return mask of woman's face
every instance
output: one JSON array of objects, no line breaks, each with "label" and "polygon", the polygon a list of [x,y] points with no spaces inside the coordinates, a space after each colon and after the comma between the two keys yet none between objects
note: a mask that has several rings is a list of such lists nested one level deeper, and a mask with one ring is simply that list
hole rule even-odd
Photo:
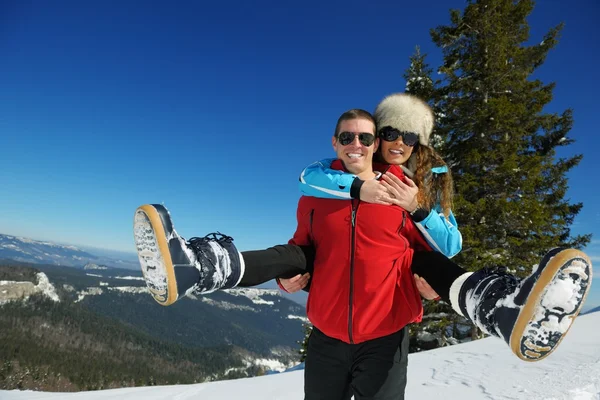
[{"label": "woman's face", "polygon": [[380,149],[382,157],[386,163],[396,165],[403,165],[409,158],[412,154],[415,146],[409,146],[405,145],[401,136],[400,136],[394,141],[388,141],[381,139],[380,142]]}]

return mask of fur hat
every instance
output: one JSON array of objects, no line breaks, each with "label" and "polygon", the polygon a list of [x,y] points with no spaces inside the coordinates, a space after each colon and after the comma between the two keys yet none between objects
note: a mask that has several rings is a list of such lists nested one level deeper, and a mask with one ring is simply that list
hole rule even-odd
[{"label": "fur hat", "polygon": [[432,109],[423,101],[415,96],[404,93],[394,93],[384,98],[378,105],[375,111],[374,116],[378,129],[389,126],[404,132],[411,132],[419,134],[419,143],[423,145],[429,145],[429,139],[433,129],[434,123],[434,117]]}]

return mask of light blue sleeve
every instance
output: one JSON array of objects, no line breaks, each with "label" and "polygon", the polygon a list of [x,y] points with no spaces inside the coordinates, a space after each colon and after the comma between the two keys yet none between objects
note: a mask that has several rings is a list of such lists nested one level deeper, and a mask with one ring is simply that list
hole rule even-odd
[{"label": "light blue sleeve", "polygon": [[415,223],[427,241],[434,250],[438,251],[451,258],[460,252],[462,248],[462,236],[458,229],[454,215],[450,212],[448,219],[445,216],[439,205],[435,206],[424,220]]},{"label": "light blue sleeve", "polygon": [[332,163],[336,159],[325,159],[311,164],[302,171],[300,178],[299,188],[303,195],[323,198],[340,199],[351,199],[350,191],[353,182],[356,176],[342,171],[330,169]]}]

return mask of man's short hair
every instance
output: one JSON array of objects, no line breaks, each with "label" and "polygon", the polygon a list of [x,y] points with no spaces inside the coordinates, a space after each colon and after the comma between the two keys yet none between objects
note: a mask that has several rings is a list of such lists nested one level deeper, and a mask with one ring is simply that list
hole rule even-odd
[{"label": "man's short hair", "polygon": [[339,118],[335,128],[334,135],[336,138],[339,133],[339,128],[342,122],[345,121],[357,119],[364,119],[369,121],[373,123],[374,128],[373,134],[376,134],[376,125],[375,120],[371,113],[365,110],[361,109],[352,109],[343,113]]}]

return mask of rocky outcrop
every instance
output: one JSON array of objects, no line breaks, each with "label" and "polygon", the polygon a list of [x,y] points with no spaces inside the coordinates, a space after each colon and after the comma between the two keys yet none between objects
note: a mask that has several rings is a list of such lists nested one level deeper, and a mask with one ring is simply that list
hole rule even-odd
[{"label": "rocky outcrop", "polygon": [[38,285],[28,281],[0,281],[0,304],[29,297],[30,296],[41,292],[55,301],[59,301],[59,298],[54,288],[45,274],[41,272],[37,274]]}]

